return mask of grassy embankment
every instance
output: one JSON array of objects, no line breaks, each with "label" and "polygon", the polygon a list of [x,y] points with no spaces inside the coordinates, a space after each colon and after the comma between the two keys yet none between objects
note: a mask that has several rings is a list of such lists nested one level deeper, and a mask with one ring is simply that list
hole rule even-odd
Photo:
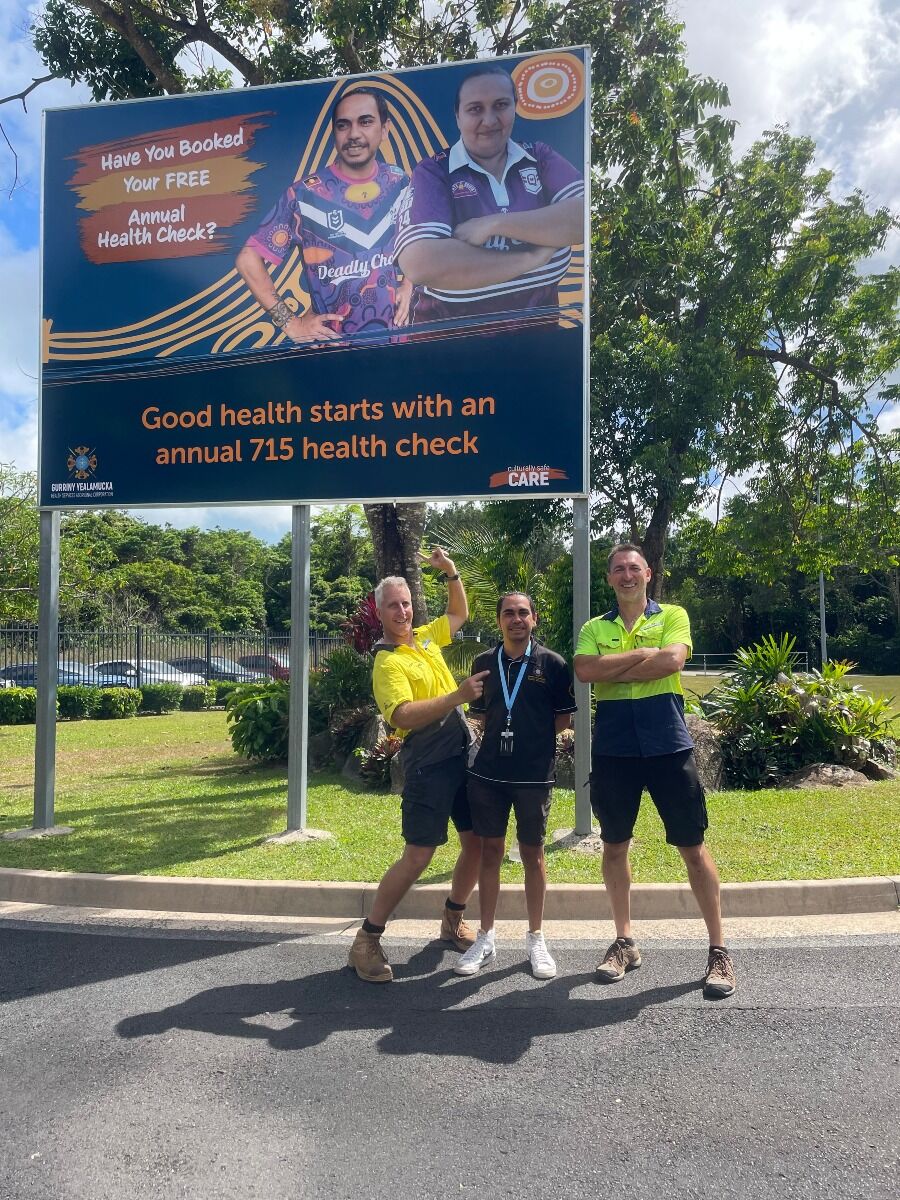
[{"label": "grassy embankment", "polygon": [[[288,846],[262,846],[262,839],[285,828],[286,778],[284,768],[250,766],[235,756],[227,739],[224,714],[215,712],[60,724],[58,731],[56,821],[75,827],[72,836],[0,843],[0,866],[81,871],[282,879],[376,880],[400,851],[398,797],[358,790],[333,775],[313,776],[309,794],[309,824],[335,833],[335,841]],[[710,845],[725,881],[900,874],[900,784],[884,783],[851,790],[726,792],[710,796]],[[0,727],[0,832],[31,824],[34,727]],[[643,804],[634,851],[635,879],[642,882],[684,879],[679,857],[664,844],[660,822],[649,803]],[[548,856],[550,879],[556,882],[599,881],[599,865],[594,857],[554,849]],[[574,792],[557,790],[550,828],[572,827],[574,817]],[[445,878],[454,860],[453,843],[437,852],[426,878]],[[502,870],[505,881],[521,881],[521,866],[507,863]]]}]

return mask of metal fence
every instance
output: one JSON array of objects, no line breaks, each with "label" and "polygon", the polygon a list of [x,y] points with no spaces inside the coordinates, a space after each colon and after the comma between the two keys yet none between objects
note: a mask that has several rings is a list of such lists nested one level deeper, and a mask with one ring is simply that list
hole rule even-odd
[{"label": "metal fence", "polygon": [[[714,653],[708,653],[695,650],[685,667],[685,671],[699,674],[720,675],[733,670],[735,666],[734,652]],[[792,667],[794,671],[805,672],[809,671],[809,656],[807,651],[797,651],[792,656]]]},{"label": "metal fence", "polygon": [[[83,666],[118,661],[132,661],[140,674],[142,665],[151,661],[202,660],[208,671],[213,659],[224,659],[237,663],[243,658],[272,659],[287,666],[290,647],[290,634],[265,631],[226,633],[210,630],[195,632],[178,632],[137,625],[112,629],[76,629],[60,626],[58,641],[58,661],[67,666]],[[0,670],[37,662],[38,629],[37,625],[0,626]],[[311,637],[309,642],[311,667],[318,670],[335,648],[346,644],[341,637]],[[267,667],[260,663],[248,669],[265,672]]]},{"label": "metal fence", "polygon": [[[265,631],[226,633],[210,630],[185,633],[138,625],[104,630],[88,630],[59,627],[58,660],[68,666],[89,666],[100,662],[133,661],[139,671],[144,662],[202,659],[208,669],[213,659],[220,658],[235,661],[253,656],[273,659],[287,664],[290,647],[290,634]],[[36,662],[38,634],[37,625],[0,626],[0,670]],[[734,667],[734,653],[694,651],[686,667],[687,672],[712,675],[725,673]],[[311,637],[309,643],[311,669],[320,669],[334,649],[345,644],[340,637]],[[800,671],[809,670],[809,654],[802,650],[794,654],[793,669]],[[267,670],[261,665],[250,669]]]}]

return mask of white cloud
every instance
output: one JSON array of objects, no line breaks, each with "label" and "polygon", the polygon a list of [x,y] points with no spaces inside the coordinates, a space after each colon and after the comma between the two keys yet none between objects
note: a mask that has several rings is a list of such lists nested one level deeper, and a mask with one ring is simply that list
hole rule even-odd
[{"label": "white cloud", "polygon": [[282,505],[255,505],[251,506],[196,507],[129,510],[132,515],[153,524],[168,524],[180,529],[196,526],[206,529],[217,527],[245,529],[266,542],[276,542],[291,529],[291,507]]}]

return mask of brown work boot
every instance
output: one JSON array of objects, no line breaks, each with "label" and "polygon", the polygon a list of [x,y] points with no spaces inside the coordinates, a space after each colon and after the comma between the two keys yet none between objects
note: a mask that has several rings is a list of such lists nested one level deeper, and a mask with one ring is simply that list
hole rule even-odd
[{"label": "brown work boot", "polygon": [[604,982],[615,982],[621,980],[627,971],[635,969],[641,965],[641,955],[636,945],[628,945],[620,936],[608,948],[604,957],[598,965],[596,970],[599,979]]},{"label": "brown work boot", "polygon": [[715,999],[727,997],[735,991],[736,983],[734,965],[730,955],[723,947],[710,948],[704,984],[703,994],[707,998]]},{"label": "brown work boot", "polygon": [[375,983],[386,983],[392,981],[393,974],[380,943],[380,935],[370,933],[361,928],[357,932],[348,957],[349,966],[354,969],[358,977],[363,981]]},{"label": "brown work boot", "polygon": [[476,932],[463,918],[463,912],[449,909],[445,905],[442,917],[440,935],[441,940],[451,942],[459,952],[463,952],[473,945],[476,939]]}]

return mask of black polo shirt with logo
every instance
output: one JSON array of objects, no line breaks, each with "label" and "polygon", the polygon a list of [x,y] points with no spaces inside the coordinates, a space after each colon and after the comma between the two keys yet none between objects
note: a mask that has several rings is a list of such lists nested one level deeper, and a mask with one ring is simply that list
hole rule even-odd
[{"label": "black polo shirt with logo", "polygon": [[487,670],[482,698],[469,704],[469,711],[476,715],[483,714],[484,726],[482,742],[468,773],[486,780],[545,786],[554,782],[556,749],[555,716],[576,711],[572,677],[569,666],[560,655],[533,641],[526,673],[513,705],[511,728],[514,734],[514,749],[512,755],[500,755],[500,734],[506,727],[507,710],[499,675],[501,667],[505,672],[510,697],[522,668],[523,655],[510,661],[502,645],[477,657],[473,663],[472,674]]}]

